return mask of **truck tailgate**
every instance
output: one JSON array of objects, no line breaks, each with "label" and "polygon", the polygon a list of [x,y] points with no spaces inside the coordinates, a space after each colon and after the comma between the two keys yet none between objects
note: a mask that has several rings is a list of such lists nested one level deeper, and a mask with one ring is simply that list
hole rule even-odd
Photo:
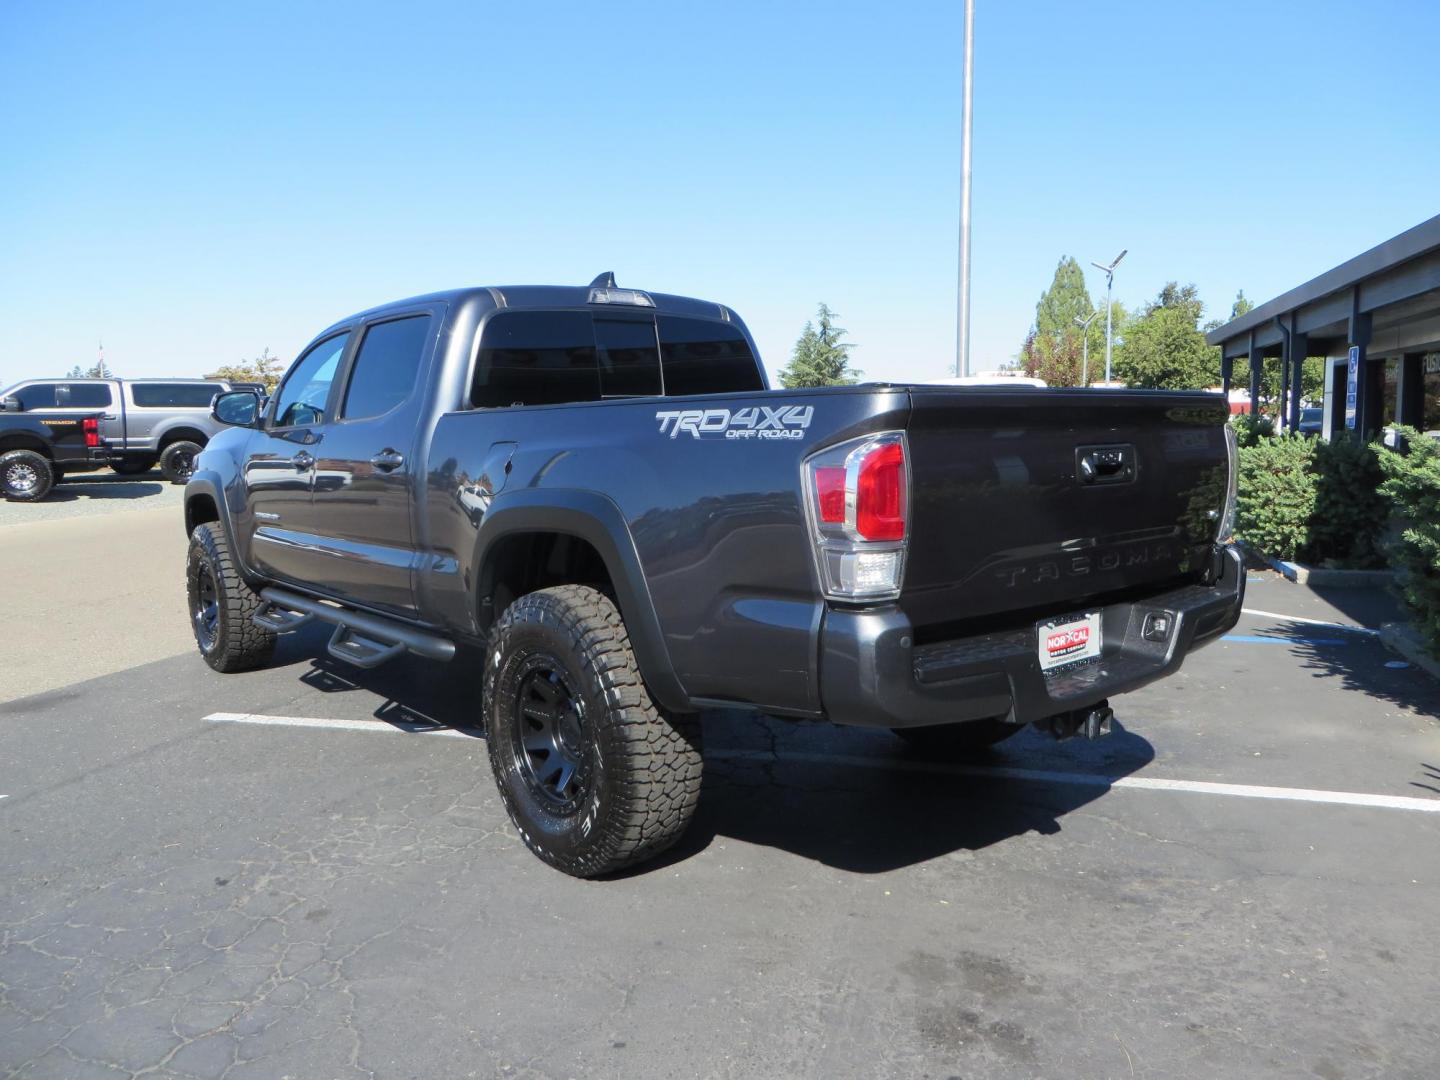
[{"label": "truck tailgate", "polygon": [[1093,599],[1193,578],[1207,562],[1225,500],[1227,463],[1224,429],[1229,409],[1220,395],[1170,392],[914,387],[909,428],[912,525],[901,606],[919,631],[1012,612],[1018,621],[1044,611],[1065,614]]}]

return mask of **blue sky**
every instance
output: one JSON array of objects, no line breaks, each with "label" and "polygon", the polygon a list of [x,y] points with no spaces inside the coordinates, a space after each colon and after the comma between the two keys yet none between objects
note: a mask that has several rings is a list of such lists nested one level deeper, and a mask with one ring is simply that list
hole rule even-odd
[{"label": "blue sky", "polygon": [[[581,282],[612,268],[621,284],[719,299],[746,317],[773,374],[820,300],[841,313],[869,378],[942,377],[953,360],[959,146],[961,4],[618,3],[130,4],[6,1],[0,21],[0,384],[93,362],[98,339],[120,375],[195,374],[268,348],[287,359],[333,318],[394,298],[465,284]],[[977,1],[972,345],[977,368],[1014,356],[1060,255],[1105,261],[1127,247],[1116,295],[1133,308],[1171,279],[1195,282],[1212,313],[1226,314],[1238,287],[1260,302],[1440,211],[1440,87],[1433,75],[1440,6],[1432,3],[1066,3]]]}]

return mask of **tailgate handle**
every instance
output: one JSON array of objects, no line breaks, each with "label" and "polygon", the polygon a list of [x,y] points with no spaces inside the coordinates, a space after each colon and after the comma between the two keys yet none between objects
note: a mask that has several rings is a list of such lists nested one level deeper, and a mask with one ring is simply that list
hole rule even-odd
[{"label": "tailgate handle", "polygon": [[1077,449],[1077,473],[1081,481],[1088,485],[1122,483],[1132,480],[1135,475],[1135,455],[1133,446],[1128,445],[1081,447]]}]

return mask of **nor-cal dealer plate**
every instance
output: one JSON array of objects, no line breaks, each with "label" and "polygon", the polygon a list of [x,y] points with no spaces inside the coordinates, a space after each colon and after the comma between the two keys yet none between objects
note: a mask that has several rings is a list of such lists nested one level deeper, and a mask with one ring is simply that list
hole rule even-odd
[{"label": "nor-cal dealer plate", "polygon": [[1072,616],[1040,623],[1037,628],[1039,663],[1044,673],[1072,664],[1100,657],[1102,643],[1101,612],[1092,612],[1077,616]]}]

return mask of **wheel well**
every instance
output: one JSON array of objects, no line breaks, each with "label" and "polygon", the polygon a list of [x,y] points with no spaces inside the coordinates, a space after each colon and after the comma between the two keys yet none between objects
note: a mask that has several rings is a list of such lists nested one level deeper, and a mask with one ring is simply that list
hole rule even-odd
[{"label": "wheel well", "polygon": [[609,570],[600,554],[588,541],[569,534],[549,532],[511,533],[498,540],[485,561],[480,578],[478,624],[483,635],[515,598],[538,589],[564,584],[588,585],[604,593],[618,604]]},{"label": "wheel well", "polygon": [[187,501],[185,507],[185,523],[187,536],[191,534],[198,525],[219,521],[218,509],[213,498],[206,494],[197,494]]},{"label": "wheel well", "polygon": [[170,445],[179,441],[192,441],[204,448],[209,438],[202,432],[195,429],[177,428],[166,432],[161,438],[157,450],[162,451]]},{"label": "wheel well", "polygon": [[21,435],[17,435],[0,439],[0,453],[16,450],[28,450],[33,451],[48,459],[53,458],[50,449],[43,441],[34,438]]}]

